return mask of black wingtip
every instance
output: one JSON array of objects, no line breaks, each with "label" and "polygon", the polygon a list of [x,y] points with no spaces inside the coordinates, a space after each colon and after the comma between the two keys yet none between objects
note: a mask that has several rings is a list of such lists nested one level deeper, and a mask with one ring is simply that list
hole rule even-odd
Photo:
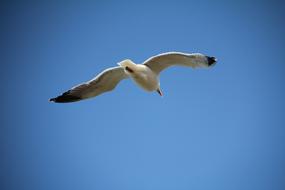
[{"label": "black wingtip", "polygon": [[61,103],[68,103],[73,102],[80,101],[82,98],[69,94],[69,91],[66,92],[61,95],[54,98],[49,99],[50,102]]},{"label": "black wingtip", "polygon": [[51,102],[55,102],[55,99],[57,98],[50,98],[49,101]]},{"label": "black wingtip", "polygon": [[217,61],[218,60],[214,57],[206,56],[208,61],[208,65],[211,66],[215,65]]}]

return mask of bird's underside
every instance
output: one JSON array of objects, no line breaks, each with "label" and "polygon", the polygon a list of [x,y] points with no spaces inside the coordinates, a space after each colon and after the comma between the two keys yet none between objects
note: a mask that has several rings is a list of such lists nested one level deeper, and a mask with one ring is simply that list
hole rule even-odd
[{"label": "bird's underside", "polygon": [[[154,77],[159,78],[159,73],[163,70],[171,66],[176,65],[185,66],[194,68],[201,67],[208,67],[213,66],[216,62],[216,58],[207,56],[200,54],[191,54],[176,52],[168,52],[170,53],[165,53],[154,56],[148,59],[142,64],[135,64],[130,60],[125,60],[120,63],[119,66],[111,68],[105,70],[99,74],[93,79],[89,81],[76,86],[56,97],[49,100],[57,103],[65,103],[74,102],[90,98],[95,97],[103,93],[113,90],[121,80],[128,78],[132,78],[133,79],[141,76],[145,78],[145,75],[154,75],[150,78]],[[162,95],[159,85],[159,79],[156,85],[159,87],[152,89],[160,93]]]}]

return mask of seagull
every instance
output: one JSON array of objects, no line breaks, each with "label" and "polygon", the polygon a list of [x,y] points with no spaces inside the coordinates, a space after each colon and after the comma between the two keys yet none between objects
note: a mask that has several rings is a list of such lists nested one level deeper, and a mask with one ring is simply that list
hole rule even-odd
[{"label": "seagull", "polygon": [[96,77],[91,80],[84,83],[78,85],[58,96],[50,99],[51,102],[62,103],[76,102],[82,100],[90,98],[95,97],[103,93],[113,90],[121,80],[129,78],[133,80],[137,85],[146,91],[151,92],[155,91],[161,96],[163,96],[160,86],[159,76],[160,72],[169,67],[174,65],[190,67],[195,68],[207,68],[213,66],[217,62],[216,58],[197,53],[168,52],[151,57],[141,64],[135,64],[132,60],[128,59],[122,61],[118,63],[119,66],[109,68],[99,73]]}]

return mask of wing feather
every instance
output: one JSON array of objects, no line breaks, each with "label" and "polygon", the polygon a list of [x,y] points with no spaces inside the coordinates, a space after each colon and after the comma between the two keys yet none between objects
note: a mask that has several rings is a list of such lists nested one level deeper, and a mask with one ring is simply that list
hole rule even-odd
[{"label": "wing feather", "polygon": [[166,53],[161,54],[148,58],[143,64],[147,66],[153,70],[154,72],[158,74],[163,70],[171,66],[175,65],[186,66],[194,68],[199,67],[206,67],[208,66],[208,62],[206,56],[196,53],[190,54],[178,52],[168,52]]},{"label": "wing feather", "polygon": [[105,92],[107,92],[113,90],[122,79],[128,78],[127,74],[125,73],[123,68],[119,66],[117,67],[110,68],[105,70],[99,74],[93,79],[87,82],[78,85],[65,92],[61,95],[55,98],[50,99],[50,101],[61,103],[73,102],[97,96]]}]

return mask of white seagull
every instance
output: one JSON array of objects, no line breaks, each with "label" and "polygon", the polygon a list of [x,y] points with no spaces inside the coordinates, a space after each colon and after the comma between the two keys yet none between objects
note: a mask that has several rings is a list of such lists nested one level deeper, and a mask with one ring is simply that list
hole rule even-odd
[{"label": "white seagull", "polygon": [[129,59],[124,60],[118,63],[119,66],[106,69],[95,77],[95,78],[87,82],[78,85],[63,93],[63,94],[49,100],[58,103],[63,103],[74,102],[94,97],[106,92],[113,90],[122,79],[130,78],[139,86],[143,89],[150,92],[157,91],[161,97],[162,96],[162,92],[160,88],[159,75],[161,71],[171,66],[176,65],[189,67],[196,68],[200,67],[205,68],[215,65],[216,61],[217,61],[215,57],[206,56],[202,54],[198,53],[190,53],[192,54],[177,52],[167,52],[151,57],[141,64],[136,64]]}]

